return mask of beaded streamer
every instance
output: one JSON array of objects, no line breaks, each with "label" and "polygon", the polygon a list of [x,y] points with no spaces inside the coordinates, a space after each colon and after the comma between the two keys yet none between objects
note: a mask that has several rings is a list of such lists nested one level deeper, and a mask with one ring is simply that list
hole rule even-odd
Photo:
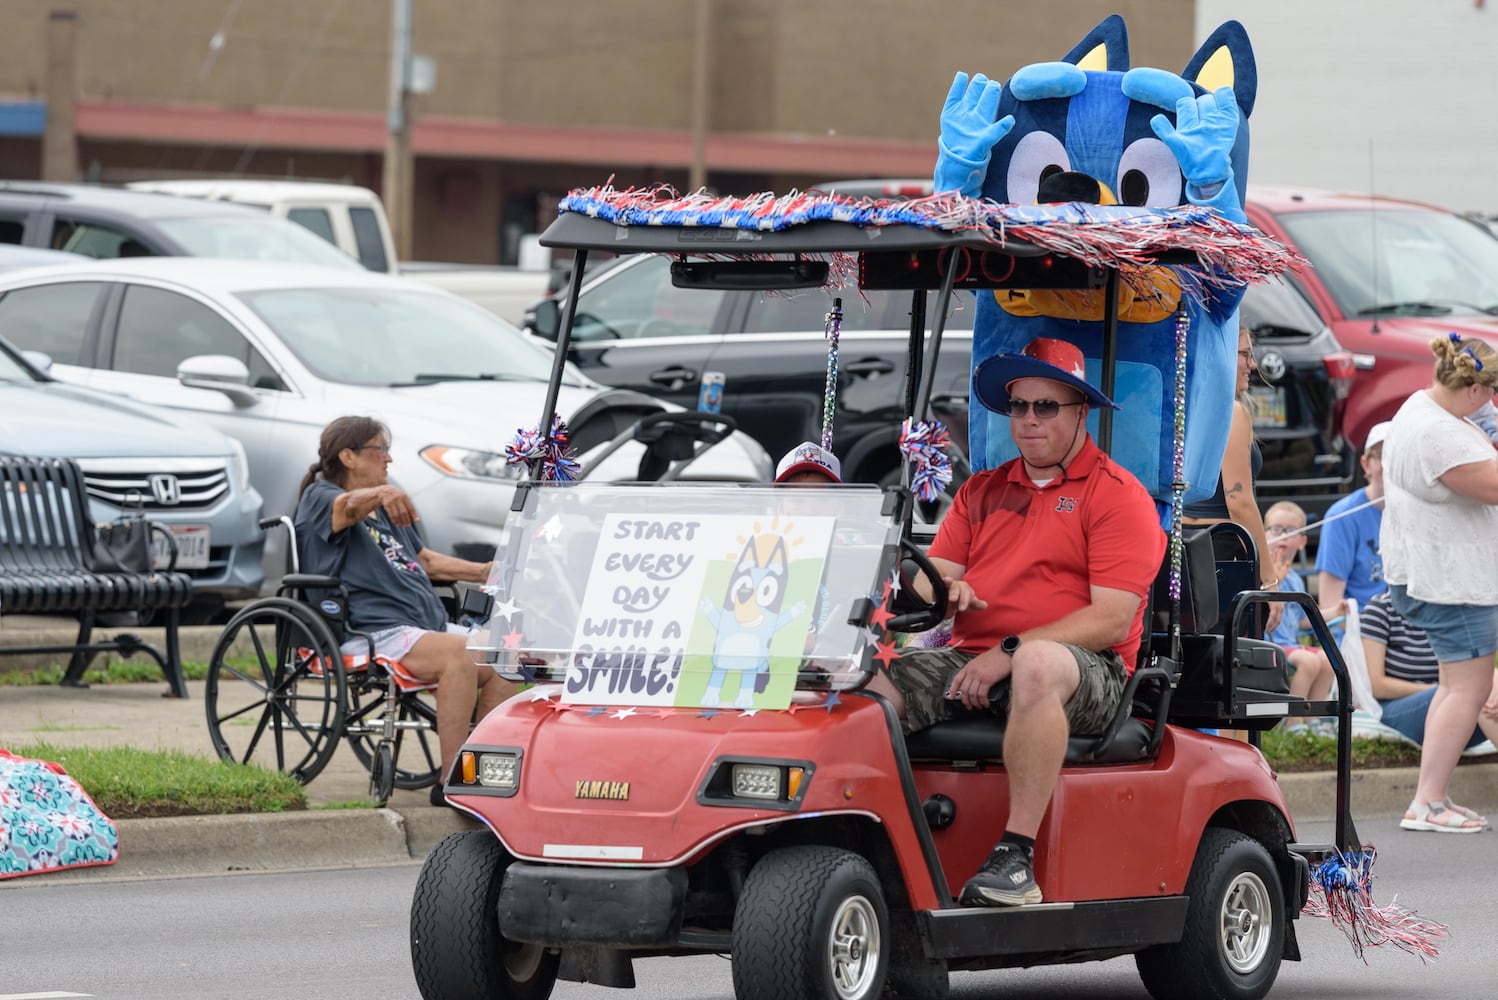
[{"label": "beaded streamer", "polygon": [[828,451],[832,451],[832,438],[838,380],[839,339],[843,316],[842,298],[835,298],[831,309],[826,315],[825,336],[829,342],[825,384],[824,389],[824,407],[821,446]]},{"label": "beaded streamer", "polygon": [[1175,333],[1175,358],[1172,475],[1172,510],[1171,514],[1169,594],[1172,602],[1179,602],[1181,597],[1183,530],[1182,512],[1184,491],[1187,485],[1184,481],[1184,456],[1187,342],[1191,319],[1185,309],[1179,309],[1176,316]]}]

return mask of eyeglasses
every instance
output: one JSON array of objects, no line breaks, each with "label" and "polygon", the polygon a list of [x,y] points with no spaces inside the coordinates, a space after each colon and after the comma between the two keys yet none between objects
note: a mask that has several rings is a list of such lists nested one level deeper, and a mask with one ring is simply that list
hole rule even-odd
[{"label": "eyeglasses", "polygon": [[1036,418],[1043,420],[1049,420],[1057,417],[1062,406],[1082,406],[1085,401],[1061,402],[1053,400],[1043,400],[1029,401],[1011,398],[1004,410],[1005,415],[1014,418],[1025,419],[1033,406]]},{"label": "eyeglasses", "polygon": [[1300,531],[1301,528],[1278,525],[1265,525],[1265,532],[1267,536],[1280,536]]},{"label": "eyeglasses", "polygon": [[359,451],[368,450],[377,450],[383,455],[388,456],[391,452],[391,447],[387,444],[379,445],[364,445],[355,447],[351,450]]}]

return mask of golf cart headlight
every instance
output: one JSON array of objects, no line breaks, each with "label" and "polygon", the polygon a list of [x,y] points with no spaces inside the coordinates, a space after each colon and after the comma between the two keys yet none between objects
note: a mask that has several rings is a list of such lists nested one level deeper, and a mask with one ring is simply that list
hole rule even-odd
[{"label": "golf cart headlight", "polygon": [[782,770],[779,766],[741,763],[732,765],[732,790],[736,797],[777,800],[781,797]]},{"label": "golf cart headlight", "polygon": [[513,789],[517,787],[518,779],[519,760],[517,755],[506,753],[481,753],[478,759],[478,781],[480,785],[494,788]]},{"label": "golf cart headlight", "polygon": [[520,478],[524,470],[523,466],[508,464],[504,454],[442,445],[430,445],[420,451],[421,458],[446,475],[462,478],[493,481],[514,481]]}]

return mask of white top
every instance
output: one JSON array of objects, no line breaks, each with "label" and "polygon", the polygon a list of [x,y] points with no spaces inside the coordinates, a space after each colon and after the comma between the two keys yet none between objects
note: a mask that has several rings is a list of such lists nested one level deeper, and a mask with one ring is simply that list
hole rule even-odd
[{"label": "white top", "polygon": [[1457,494],[1442,483],[1438,477],[1456,466],[1495,460],[1494,446],[1475,425],[1446,411],[1423,389],[1408,398],[1394,417],[1382,451],[1386,500],[1379,538],[1386,582],[1405,585],[1410,597],[1431,603],[1498,606],[1498,508]]}]

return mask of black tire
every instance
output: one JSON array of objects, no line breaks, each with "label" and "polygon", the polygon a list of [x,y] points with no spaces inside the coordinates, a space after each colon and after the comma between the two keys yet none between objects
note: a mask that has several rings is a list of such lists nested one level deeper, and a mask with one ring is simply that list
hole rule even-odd
[{"label": "black tire", "polygon": [[392,746],[381,742],[377,747],[369,769],[370,777],[370,796],[376,806],[382,808],[387,804],[394,785],[394,764]]},{"label": "black tire", "polygon": [[489,830],[471,830],[449,835],[430,852],[419,876],[412,903],[410,929],[412,966],[423,1000],[547,1000],[555,985],[560,956],[540,946],[507,941],[499,925],[497,903],[504,870],[512,860]]},{"label": "black tire", "polygon": [[[408,691],[401,695],[396,715],[397,725],[394,741],[394,787],[407,790],[417,790],[429,787],[438,781],[440,774],[440,753],[436,725],[436,710],[430,692]],[[381,737],[377,721],[383,714],[388,692],[386,684],[380,683],[365,687],[350,682],[345,730],[349,746],[363,766],[368,770],[374,762],[374,751]]]},{"label": "black tire", "polygon": [[1185,889],[1190,898],[1183,938],[1179,943],[1152,947],[1136,954],[1136,964],[1144,985],[1155,1000],[1259,1000],[1271,990],[1281,963],[1286,917],[1283,891],[1270,855],[1260,843],[1237,831],[1209,827],[1204,833]]},{"label": "black tire", "polygon": [[221,760],[258,764],[290,775],[303,785],[309,783],[328,763],[343,732],[346,689],[340,649],[323,620],[302,604],[283,598],[266,598],[242,609],[228,622],[211,655],[205,694],[205,707],[210,738]]},{"label": "black tire", "polygon": [[766,855],[748,872],[732,925],[732,977],[737,1000],[780,1000],[791,997],[813,1000],[869,1000],[881,995],[888,970],[891,948],[890,920],[881,885],[873,867],[859,855],[833,847],[806,845],[778,849]]}]

